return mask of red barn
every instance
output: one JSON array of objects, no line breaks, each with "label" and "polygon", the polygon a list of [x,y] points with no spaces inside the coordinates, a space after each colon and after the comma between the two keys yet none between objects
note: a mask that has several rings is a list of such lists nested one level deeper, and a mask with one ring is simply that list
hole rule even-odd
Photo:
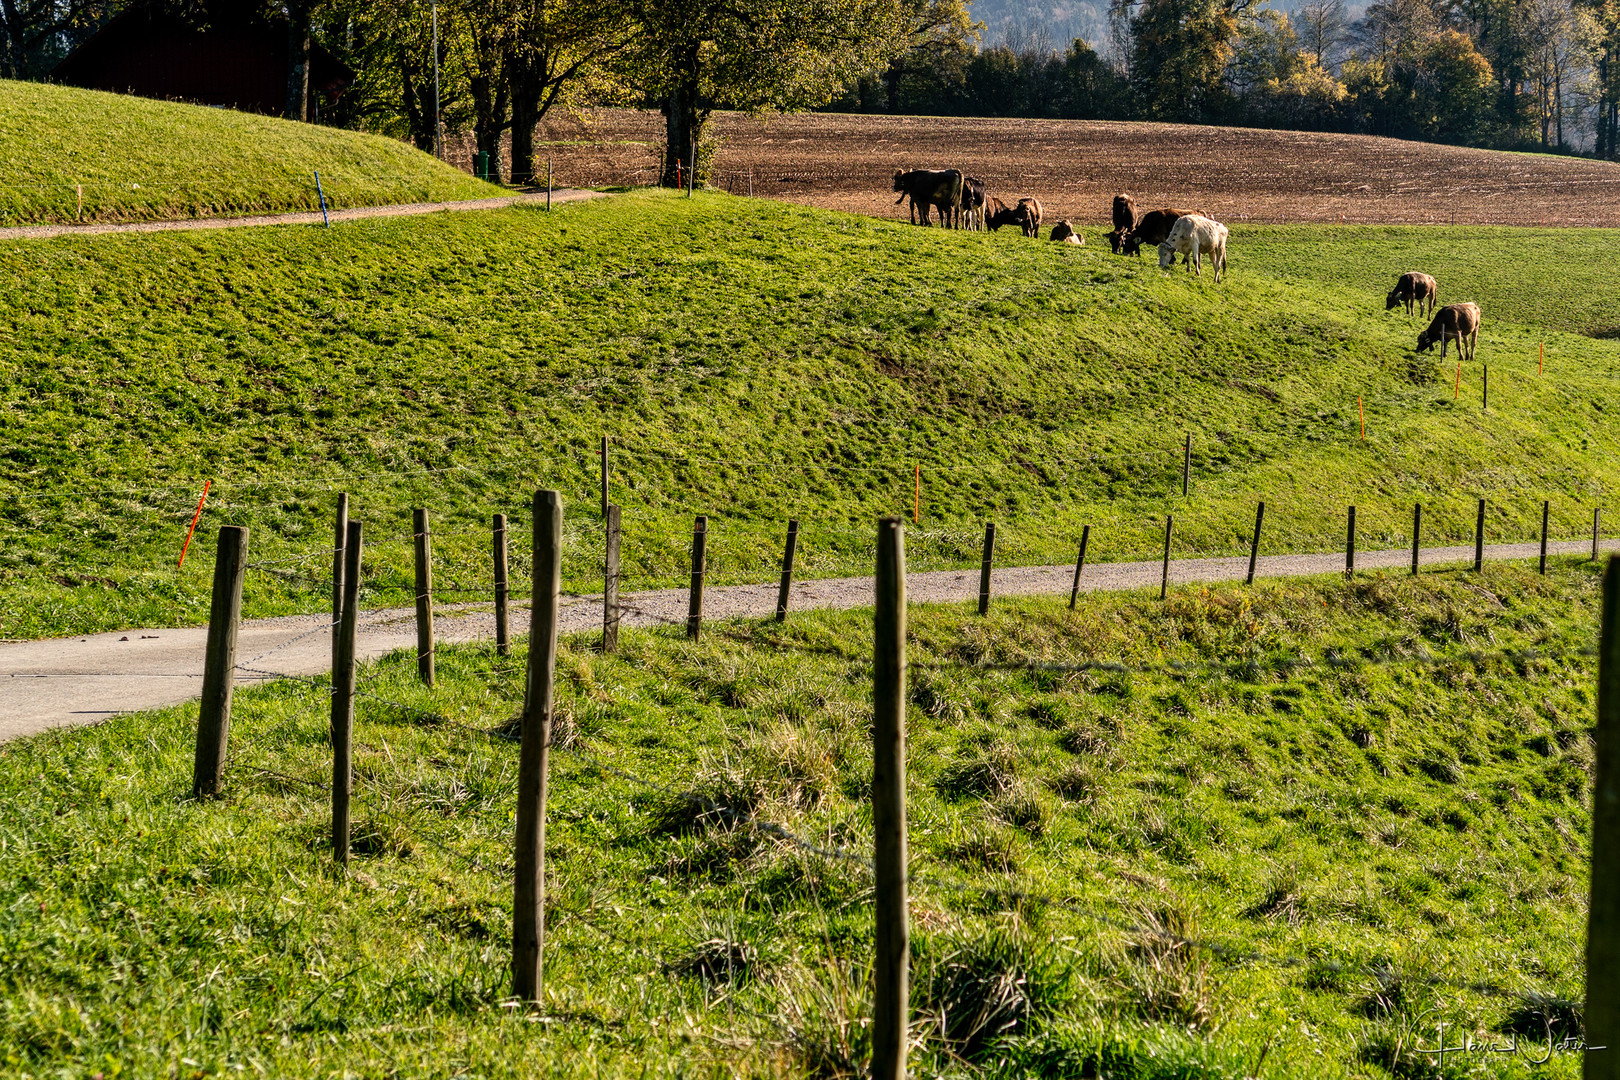
[{"label": "red barn", "polygon": [[[116,17],[63,60],[52,72],[52,81],[71,86],[276,115],[283,115],[288,97],[289,37],[287,23],[226,16],[199,28],[176,17],[130,9]],[[333,103],[353,79],[353,72],[315,44],[310,48],[310,113],[313,120],[321,104]]]}]

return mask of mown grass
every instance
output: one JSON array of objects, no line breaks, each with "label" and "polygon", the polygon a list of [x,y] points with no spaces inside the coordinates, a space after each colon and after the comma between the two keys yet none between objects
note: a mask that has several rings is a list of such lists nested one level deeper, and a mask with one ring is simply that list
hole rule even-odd
[{"label": "mown grass", "polygon": [[[1544,297],[1591,276],[1589,252],[1613,234],[1469,229],[1238,228],[1230,281],[1222,285],[1109,254],[1096,235],[1085,249],[938,231],[710,193],[691,200],[648,191],[567,207],[290,229],[12,243],[0,249],[0,276],[13,300],[0,323],[0,637],[198,621],[204,616],[213,526],[249,524],[254,559],[312,558],[327,541],[334,490],[349,489],[374,538],[403,536],[414,504],[434,511],[442,584],[487,585],[488,515],[504,510],[521,531],[534,487],[562,488],[569,504],[570,587],[597,583],[597,437],[613,437],[611,497],[624,507],[627,589],[681,581],[695,513],[710,515],[713,580],[768,580],[790,516],[800,519],[803,575],[867,573],[872,517],[913,511],[913,468],[921,468],[921,524],[911,534],[914,566],[951,568],[976,561],[983,520],[996,519],[1002,563],[1067,562],[1090,522],[1093,560],[1153,556],[1173,510],[1179,555],[1246,553],[1255,499],[1267,500],[1266,552],[1335,549],[1346,504],[1356,503],[1361,546],[1404,545],[1413,501],[1425,503],[1425,536],[1436,543],[1472,537],[1474,498],[1489,496],[1491,539],[1533,539],[1543,498],[1553,499],[1553,534],[1581,537],[1616,482],[1616,345],[1595,302],[1561,311],[1548,331]],[[1381,309],[1386,277],[1444,260],[1448,296],[1492,294],[1479,355],[1491,364],[1491,410],[1481,413],[1475,369],[1454,402],[1452,362],[1412,353],[1419,322]],[[317,609],[327,601],[318,582],[253,575],[245,604],[249,615]],[[214,479],[199,545],[181,573],[173,565],[204,478]],[[409,552],[372,541],[370,573],[403,581]],[[1181,442],[1193,435],[1192,495],[1180,498]],[[1306,280],[1314,265],[1355,268],[1356,280]],[[1537,344],[1546,340],[1547,374],[1536,376]]]},{"label": "mown grass", "polygon": [[0,159],[5,166],[0,182],[0,226],[48,223],[179,219],[257,212],[320,209],[313,174],[318,170],[327,204],[331,208],[492,197],[503,192],[394,139],[239,112],[45,84],[0,80]]},{"label": "mown grass", "polygon": [[[516,745],[500,737],[521,705],[521,659],[467,646],[442,651],[437,690],[422,690],[405,655],[367,666],[356,734],[356,860],[344,874],[327,851],[325,688],[291,681],[238,694],[226,797],[198,804],[188,798],[195,705],[0,745],[0,1056],[13,1076],[403,1075],[855,1075],[866,1045],[872,921],[869,871],[833,850],[870,851],[870,611],[715,625],[701,644],[664,631],[627,632],[619,657],[574,638],[561,649],[549,845],[545,1006],[533,1014],[506,1002]],[[1581,991],[1594,677],[1597,576],[1591,564],[1560,562],[1546,578],[1511,563],[1477,575],[1376,576],[1146,595],[1087,596],[1077,613],[1046,600],[1000,604],[983,620],[956,606],[912,609],[909,788],[917,1074],[1175,1077],[1577,1076],[1579,1056],[1561,1052],[1537,1072],[1522,1055],[1483,1054],[1433,1069],[1417,1049],[1462,1042],[1573,1031]],[[1118,664],[1082,671],[1002,669],[1030,661]],[[783,825],[813,850],[759,824]]]}]

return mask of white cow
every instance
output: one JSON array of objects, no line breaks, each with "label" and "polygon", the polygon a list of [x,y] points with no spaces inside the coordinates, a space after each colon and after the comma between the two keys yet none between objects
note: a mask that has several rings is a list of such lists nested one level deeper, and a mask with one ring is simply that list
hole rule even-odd
[{"label": "white cow", "polygon": [[1161,268],[1171,268],[1177,253],[1185,254],[1192,269],[1201,276],[1201,256],[1206,254],[1210,255],[1215,271],[1215,281],[1219,283],[1226,264],[1226,249],[1229,232],[1226,226],[1209,218],[1190,213],[1176,219],[1166,240],[1159,245],[1159,263]]}]

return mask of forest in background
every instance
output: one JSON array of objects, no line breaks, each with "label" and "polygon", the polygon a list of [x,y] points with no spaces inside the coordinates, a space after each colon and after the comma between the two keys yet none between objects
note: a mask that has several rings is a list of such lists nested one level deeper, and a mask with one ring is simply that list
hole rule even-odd
[{"label": "forest in background", "polygon": [[[288,117],[389,134],[431,151],[438,130],[468,132],[501,168],[501,147],[510,144],[510,167],[492,179],[527,183],[535,177],[534,131],[549,112],[603,104],[654,108],[665,116],[664,182],[696,154],[701,178],[708,156],[707,123],[713,112],[817,109],[865,113],[1149,120],[1363,133],[1477,146],[1620,156],[1620,0],[1375,0],[1354,15],[1343,0],[1302,0],[1289,12],[1261,0],[1110,0],[1101,41],[1063,40],[1035,18],[1009,18],[1002,3],[993,32],[960,0],[389,0],[0,0],[0,77],[46,80],[59,60],[123,10],[182,18],[202,28],[221,16],[250,14],[290,40]],[[295,72],[317,44],[355,71],[353,85],[317,110]]]}]

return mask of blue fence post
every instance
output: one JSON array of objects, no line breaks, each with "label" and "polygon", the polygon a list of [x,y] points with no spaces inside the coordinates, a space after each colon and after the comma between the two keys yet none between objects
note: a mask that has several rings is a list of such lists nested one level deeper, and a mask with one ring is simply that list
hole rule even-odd
[{"label": "blue fence post", "polygon": [[314,172],[317,187],[318,197],[325,227],[330,228],[330,221],[325,201],[318,170]]}]

